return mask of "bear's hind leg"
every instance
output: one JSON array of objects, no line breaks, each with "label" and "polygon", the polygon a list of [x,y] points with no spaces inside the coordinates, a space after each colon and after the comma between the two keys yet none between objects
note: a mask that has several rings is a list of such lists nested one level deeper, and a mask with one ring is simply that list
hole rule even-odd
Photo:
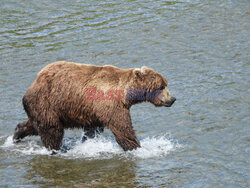
[{"label": "bear's hind leg", "polygon": [[38,135],[38,132],[37,131],[32,124],[30,120],[26,121],[20,123],[16,126],[13,138],[13,141],[16,143],[20,141],[22,139],[27,136],[31,136]]}]

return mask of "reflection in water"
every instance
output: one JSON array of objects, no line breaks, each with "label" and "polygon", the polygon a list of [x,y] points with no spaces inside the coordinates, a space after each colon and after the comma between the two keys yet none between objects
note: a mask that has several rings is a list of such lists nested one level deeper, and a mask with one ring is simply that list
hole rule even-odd
[{"label": "reflection in water", "polygon": [[26,176],[27,180],[31,180],[35,185],[44,186],[54,186],[65,187],[70,186],[83,187],[90,186],[121,187],[119,186],[133,187],[137,185],[137,183],[135,180],[136,176],[135,169],[135,163],[131,161],[119,160],[120,159],[104,160],[70,160],[47,156],[41,156],[33,159],[29,161],[31,167],[28,171]]}]

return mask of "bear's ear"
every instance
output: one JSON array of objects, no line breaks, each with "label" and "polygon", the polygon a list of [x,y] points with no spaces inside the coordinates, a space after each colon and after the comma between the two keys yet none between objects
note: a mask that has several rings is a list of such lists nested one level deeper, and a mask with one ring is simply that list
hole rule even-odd
[{"label": "bear's ear", "polygon": [[143,77],[143,73],[142,75],[141,69],[137,68],[136,67],[133,71],[136,77],[137,78],[142,79]]},{"label": "bear's ear", "polygon": [[143,79],[143,77],[149,73],[151,73],[149,72],[154,70],[145,66],[142,66],[141,69],[137,68],[134,69],[134,73],[137,78]]},{"label": "bear's ear", "polygon": [[145,66],[142,66],[141,69],[142,74],[145,75],[149,73],[151,71],[152,71],[154,70]]}]

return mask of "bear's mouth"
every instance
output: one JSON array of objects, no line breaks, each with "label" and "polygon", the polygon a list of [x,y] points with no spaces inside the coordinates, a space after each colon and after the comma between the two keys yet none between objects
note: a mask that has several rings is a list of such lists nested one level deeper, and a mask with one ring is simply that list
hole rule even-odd
[{"label": "bear's mouth", "polygon": [[164,103],[163,107],[164,106],[167,107],[171,107],[174,102],[170,103]]}]

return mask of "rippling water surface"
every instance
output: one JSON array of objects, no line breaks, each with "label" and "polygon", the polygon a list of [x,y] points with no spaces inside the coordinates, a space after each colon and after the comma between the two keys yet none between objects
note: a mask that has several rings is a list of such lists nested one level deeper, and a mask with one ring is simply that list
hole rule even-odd
[{"label": "rippling water surface", "polygon": [[[250,97],[249,88],[250,16],[250,2],[246,0],[235,1],[231,0],[182,0],[164,1],[160,0],[86,1],[26,1],[9,1],[0,1],[0,186],[19,187],[42,187],[46,186],[71,187],[85,187],[90,186],[103,187],[141,187],[248,187],[250,183],[250,171],[249,158],[250,154],[249,105]],[[100,65],[109,64],[124,68],[147,66],[153,68],[168,78],[170,91],[176,96],[177,102],[170,108],[158,108],[146,103],[132,107],[131,111],[133,126],[143,147],[135,151],[124,153],[116,143],[112,134],[107,129],[103,135],[83,143],[80,142],[82,132],[75,130],[67,132],[63,141],[63,147],[69,148],[68,152],[53,156],[43,147],[39,138],[31,137],[18,144],[13,144],[11,138],[16,124],[26,118],[21,102],[22,97],[42,67],[57,60],[61,60]]]}]

